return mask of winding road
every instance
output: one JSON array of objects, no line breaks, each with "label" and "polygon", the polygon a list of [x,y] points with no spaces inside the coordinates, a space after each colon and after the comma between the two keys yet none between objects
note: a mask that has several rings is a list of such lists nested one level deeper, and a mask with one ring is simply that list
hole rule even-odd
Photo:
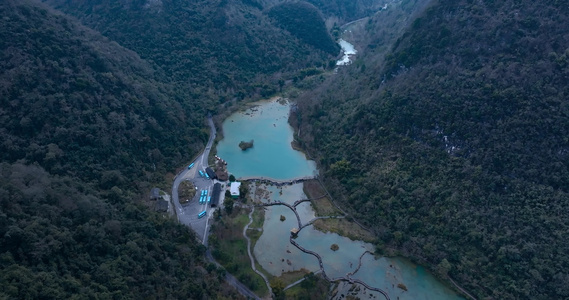
[{"label": "winding road", "polygon": [[[232,275],[230,273],[226,272],[225,278],[226,282],[227,282],[235,288],[236,288],[239,293],[248,298],[257,300],[261,300],[258,296],[253,293],[250,289],[238,280]],[[216,262],[208,248],[206,252],[206,257],[208,261],[213,263],[220,268],[223,268],[220,264]]]},{"label": "winding road", "polygon": [[[172,202],[175,208],[174,210],[177,216],[179,222],[193,229],[206,247],[208,243],[209,227],[209,219],[214,209],[209,208],[207,203],[201,204],[195,199],[191,199],[189,203],[184,205],[180,204],[179,199],[178,188],[182,181],[189,180],[200,190],[207,190],[211,193],[215,181],[200,177],[197,170],[204,170],[208,165],[208,159],[211,148],[216,137],[216,128],[210,116],[207,120],[210,128],[210,137],[203,152],[193,161],[194,165],[191,169],[186,168],[177,175],[172,186]],[[236,289],[239,293],[248,298],[261,300],[257,295],[256,295],[246,286],[226,271],[225,280]],[[216,262],[208,248],[206,252],[206,259],[210,262],[222,268],[220,264]],[[206,217],[200,218],[196,215],[203,210],[207,212]],[[199,196],[193,197],[198,199]]]}]

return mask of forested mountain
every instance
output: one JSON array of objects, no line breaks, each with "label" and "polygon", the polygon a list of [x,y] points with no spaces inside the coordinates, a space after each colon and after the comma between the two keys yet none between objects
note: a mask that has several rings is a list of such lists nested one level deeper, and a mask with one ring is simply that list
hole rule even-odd
[{"label": "forested mountain", "polygon": [[287,2],[274,6],[268,11],[268,15],[276,20],[279,24],[293,35],[308,44],[327,53],[334,54],[338,53],[340,48],[331,37],[327,30],[323,19],[318,9],[314,6],[306,2],[298,1],[300,2]]},{"label": "forested mountain", "polygon": [[[207,133],[201,131],[205,110],[191,102],[191,97],[162,81],[163,73],[154,70],[134,53],[117,45],[66,18],[26,5],[3,4],[4,16],[0,33],[2,40],[1,78],[2,86],[0,93],[2,124],[0,131],[2,141],[0,155],[3,161],[16,161],[20,159],[38,163],[52,173],[73,175],[88,180],[99,180],[111,170],[118,170],[107,183],[101,183],[104,188],[127,181],[123,176],[142,178],[147,170],[171,168],[200,149],[207,138]],[[8,10],[15,5],[17,9],[13,17]]]},{"label": "forested mountain", "polygon": [[277,91],[279,80],[291,79],[300,69],[327,66],[330,59],[339,54],[339,49],[335,49],[334,53],[324,52],[301,41],[286,30],[278,28],[263,11],[263,6],[254,0],[247,1],[219,0],[184,1],[180,0],[140,1],[116,1],[46,0],[50,4],[78,18],[86,25],[100,32],[105,36],[136,52],[143,58],[162,68],[170,79],[178,84],[181,89],[191,89],[193,94],[202,98],[207,102],[203,105],[215,111],[215,104],[222,103],[237,97],[241,98],[259,93],[265,97]]},{"label": "forested mountain", "polygon": [[[204,125],[205,115],[221,108],[221,104],[248,96],[256,97],[272,94],[287,80],[305,68],[325,68],[337,53],[320,51],[282,29],[264,13],[257,2],[199,1],[45,1],[77,16],[73,18],[35,0],[5,0],[0,3],[0,231],[0,299],[74,299],[78,298],[179,299],[240,298],[223,280],[224,272],[203,259],[205,248],[196,241],[194,233],[167,217],[150,212],[140,201],[154,184],[161,183],[166,174],[190,159],[203,147],[208,135]],[[91,27],[81,25],[77,18]]]},{"label": "forested mountain", "polygon": [[149,191],[149,183],[160,181],[165,172],[186,161],[202,147],[207,135],[202,129],[205,110],[191,103],[192,98],[163,81],[163,72],[152,68],[131,51],[123,48],[66,17],[31,1],[7,0],[0,3],[0,171],[0,299],[142,298],[211,298],[219,296],[238,297],[235,292],[225,287],[215,266],[206,263],[203,257],[204,249],[188,229],[141,206],[138,199]]},{"label": "forested mountain", "polygon": [[345,23],[369,16],[378,11],[384,4],[389,3],[389,1],[377,0],[356,0],[352,1],[338,0],[309,0],[307,1],[316,6],[326,17],[334,17],[340,19],[341,23]]},{"label": "forested mountain", "polygon": [[[372,15],[381,9],[386,4],[393,2],[392,0],[348,0],[350,1],[342,0],[304,0],[307,2],[315,6],[324,17],[326,21],[331,20],[339,26],[352,21]],[[259,0],[265,9],[281,4],[304,2],[297,0],[293,1],[273,0]]]},{"label": "forested mountain", "polygon": [[351,209],[353,215],[375,231],[380,238],[379,249],[389,252],[394,249],[432,267],[442,277],[448,275],[480,299],[564,299],[569,297],[569,218],[569,106],[567,98],[569,91],[569,7],[563,1],[544,1],[438,0],[412,22],[399,39],[390,39],[370,21],[370,38],[352,66],[342,69],[319,89],[308,95],[300,102],[301,138],[323,169],[323,176],[334,197]]}]

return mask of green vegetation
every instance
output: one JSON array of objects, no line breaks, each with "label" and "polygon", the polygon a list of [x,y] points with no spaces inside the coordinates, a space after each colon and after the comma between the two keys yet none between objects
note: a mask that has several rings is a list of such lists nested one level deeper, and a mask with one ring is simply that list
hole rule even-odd
[{"label": "green vegetation", "polygon": [[299,284],[285,291],[286,299],[329,299],[329,291],[330,283],[321,276],[315,274],[311,272],[303,276],[306,279]]},{"label": "green vegetation", "polygon": [[180,184],[178,188],[179,202],[183,204],[188,202],[195,196],[196,192],[197,192],[195,187],[190,181],[186,180],[185,180],[180,183]]},{"label": "green vegetation", "polygon": [[244,151],[248,149],[253,147],[254,143],[254,141],[252,140],[248,142],[242,141],[239,143],[239,147],[240,147],[242,151]]},{"label": "green vegetation", "polygon": [[257,208],[252,215],[253,222],[251,223],[250,227],[253,228],[262,228],[262,227],[264,223],[265,212],[263,208]]},{"label": "green vegetation", "polygon": [[261,10],[262,6],[256,1],[222,1],[214,0],[192,1],[173,0],[169,1],[138,1],[120,2],[108,0],[98,1],[82,1],[48,0],[46,1],[65,12],[76,17],[86,25],[100,32],[105,36],[134,51],[144,59],[151,63],[157,72],[169,79],[180,91],[187,91],[189,95],[185,98],[180,98],[180,102],[191,102],[195,105],[196,113],[216,112],[225,107],[220,105],[239,99],[271,96],[279,90],[279,80],[288,80],[299,70],[308,67],[319,67],[330,59],[330,55],[293,37],[290,33],[273,25],[270,19]]},{"label": "green vegetation", "polygon": [[339,250],[339,246],[336,244],[332,244],[330,248],[331,250],[335,251]]},{"label": "green vegetation", "polygon": [[[265,283],[261,277],[252,270],[250,260],[247,251],[247,242],[242,233],[244,227],[249,221],[246,210],[236,207],[231,214],[226,215],[213,225],[211,230],[212,234],[209,239],[209,243],[212,248],[212,253],[218,262],[222,264],[224,268],[258,295],[262,296],[268,293]],[[253,232],[249,230],[249,235]]]},{"label": "green vegetation", "polygon": [[274,6],[269,10],[268,15],[274,19],[294,36],[306,43],[329,54],[338,55],[340,48],[332,39],[326,28],[324,21],[317,8],[307,2],[299,1],[297,2],[285,2]]},{"label": "green vegetation", "polygon": [[313,225],[314,228],[323,232],[333,232],[338,234],[349,238],[352,240],[360,240],[372,243],[376,241],[377,237],[372,233],[367,231],[361,227],[357,224],[345,218],[331,218],[329,219],[319,219],[314,222]]},{"label": "green vegetation", "polygon": [[[0,297],[9,299],[22,298],[67,299],[79,295],[96,298],[112,298],[118,295],[130,298],[143,298],[149,294],[157,297],[196,298],[216,298],[222,291],[222,274],[203,260],[205,248],[195,241],[195,235],[189,229],[133,203],[128,203],[124,197],[116,195],[124,204],[118,205],[109,203],[104,192],[98,192],[88,185],[67,176],[53,176],[39,166],[1,163],[0,168],[0,219],[2,223],[0,231],[0,266],[3,270],[0,276]],[[229,292],[226,297],[236,297],[235,292]]]},{"label": "green vegetation", "polygon": [[283,222],[287,219],[286,218],[284,215],[280,215],[280,221]]},{"label": "green vegetation", "polygon": [[184,157],[192,157],[203,145],[208,135],[200,129],[203,125],[203,115],[192,113],[192,106],[176,102],[183,94],[167,82],[146,63],[131,52],[78,25],[70,20],[47,10],[24,4],[17,5],[8,0],[0,8],[6,17],[1,20],[0,37],[3,41],[1,46],[0,77],[3,83],[0,93],[1,108],[0,157],[2,161],[14,162],[23,159],[29,163],[36,162],[52,174],[68,175],[97,183],[102,190],[110,190],[113,186],[130,189],[134,187],[131,178],[135,175],[139,191],[148,188],[149,182],[163,180],[162,174],[180,164]]},{"label": "green vegetation", "polygon": [[270,285],[274,295],[275,300],[276,299],[285,299],[285,295],[284,290],[285,286],[283,281],[280,278],[276,277],[272,277],[270,281]]},{"label": "green vegetation", "polygon": [[233,213],[234,207],[234,201],[231,197],[227,198],[227,196],[224,200],[224,207],[226,214],[230,215]]},{"label": "green vegetation", "polygon": [[382,1],[366,0],[355,0],[351,1],[339,0],[306,0],[318,8],[327,19],[339,20],[339,23],[345,23],[369,16],[377,12],[384,4]]},{"label": "green vegetation", "polygon": [[354,217],[373,230],[384,247],[398,249],[399,253],[428,265],[441,276],[448,275],[477,298],[512,299],[562,299],[568,297],[569,239],[564,238],[569,224],[564,212],[569,204],[569,108],[566,104],[569,45],[567,31],[568,7],[558,1],[459,1],[441,0],[435,2],[410,25],[399,38],[393,36],[402,29],[375,26],[396,13],[380,15],[369,22],[366,45],[352,66],[342,69],[319,88],[307,94],[300,103],[302,144],[318,161],[324,183],[332,195]]},{"label": "green vegetation", "polygon": [[321,185],[318,180],[310,180],[303,182],[303,191],[309,199],[319,199],[311,201],[311,205],[315,212],[317,216],[332,216],[341,215],[341,212],[336,209],[328,197],[320,198],[327,193],[326,192]]},{"label": "green vegetation", "polygon": [[243,203],[247,203],[249,194],[249,189],[250,191],[249,185],[250,183],[246,181],[242,182],[241,181],[241,185],[239,187],[239,198]]},{"label": "green vegetation", "polygon": [[0,4],[0,106],[0,267],[0,299],[69,299],[80,297],[99,299],[123,298],[142,299],[151,295],[155,298],[197,298],[238,297],[237,293],[223,283],[223,272],[204,260],[204,247],[197,243],[194,233],[170,219],[151,212],[140,204],[140,199],[147,199],[150,188],[164,179],[165,173],[198,151],[207,137],[200,129],[202,116],[188,114],[189,108],[175,101],[181,95],[145,62],[129,51],[83,27],[72,20],[34,2],[7,0]]}]

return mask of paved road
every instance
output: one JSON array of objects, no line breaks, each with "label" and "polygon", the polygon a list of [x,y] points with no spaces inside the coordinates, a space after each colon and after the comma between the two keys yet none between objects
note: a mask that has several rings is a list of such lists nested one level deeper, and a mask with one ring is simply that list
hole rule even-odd
[{"label": "paved road", "polygon": [[[239,293],[240,293],[246,297],[253,299],[260,300],[260,298],[251,291],[244,284],[237,280],[234,276],[229,273],[226,273],[225,280],[239,291]],[[206,256],[207,260],[215,264],[219,267],[221,267],[215,260],[208,249],[206,252]]]},{"label": "paved road", "polygon": [[[191,169],[185,169],[179,174],[175,178],[172,188],[172,203],[174,204],[177,217],[180,223],[188,226],[194,230],[205,246],[207,246],[207,238],[209,234],[209,219],[212,215],[214,210],[210,208],[208,204],[199,204],[201,190],[207,190],[209,196],[212,192],[215,181],[200,177],[198,170],[204,172],[208,164],[208,159],[210,151],[216,136],[216,129],[212,119],[208,117],[208,124],[210,127],[210,137],[203,152],[193,161],[194,165]],[[197,188],[196,196],[187,203],[183,205],[179,203],[178,187],[183,180],[190,180]],[[226,273],[225,280],[231,285],[236,288],[238,292],[248,298],[257,299],[261,299],[229,273]],[[207,260],[221,267],[215,260],[208,249],[206,253]],[[207,212],[206,217],[198,218],[198,214],[204,210]],[[223,199],[224,186],[221,191],[220,199]]]},{"label": "paved road", "polygon": [[[172,189],[172,201],[175,207],[176,214],[179,222],[192,228],[197,234],[204,245],[207,245],[207,237],[209,230],[209,219],[213,211],[207,203],[201,204],[199,202],[200,195],[202,190],[207,190],[208,195],[211,195],[213,188],[214,181],[200,176],[198,172],[200,169],[203,173],[208,165],[209,152],[216,136],[216,130],[212,119],[208,117],[208,123],[210,127],[210,137],[203,152],[193,161],[194,165],[191,169],[184,169],[181,173],[176,176]],[[183,205],[179,203],[178,187],[183,180],[190,180],[197,188],[196,195],[188,203]],[[207,211],[206,217],[198,218],[198,214],[203,211]]]}]

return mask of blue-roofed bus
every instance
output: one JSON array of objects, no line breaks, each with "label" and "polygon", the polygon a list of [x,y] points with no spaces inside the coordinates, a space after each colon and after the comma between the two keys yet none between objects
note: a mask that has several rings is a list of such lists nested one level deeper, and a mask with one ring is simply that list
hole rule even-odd
[{"label": "blue-roofed bus", "polygon": [[202,212],[198,214],[198,218],[201,218],[205,216],[206,215],[206,211],[205,210],[203,211]]},{"label": "blue-roofed bus", "polygon": [[207,203],[210,203],[211,201],[211,196],[208,196]]},{"label": "blue-roofed bus", "polygon": [[194,163],[193,163],[189,165],[188,168],[189,169],[191,169],[194,165]]}]

